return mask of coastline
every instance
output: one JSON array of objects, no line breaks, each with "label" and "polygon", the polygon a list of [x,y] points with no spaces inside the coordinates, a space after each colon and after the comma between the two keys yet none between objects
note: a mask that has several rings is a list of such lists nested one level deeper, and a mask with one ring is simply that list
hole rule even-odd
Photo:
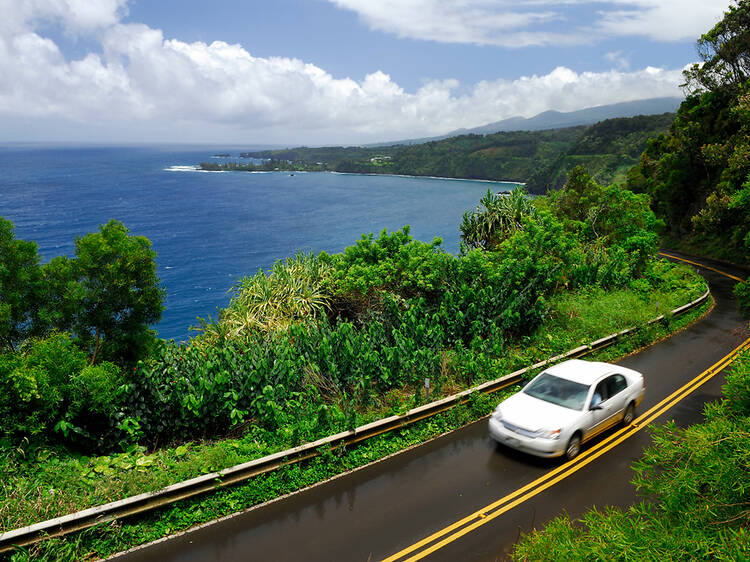
[{"label": "coastline", "polygon": [[[323,173],[328,173],[346,175],[375,176],[410,178],[417,178],[443,180],[456,181],[463,181],[481,183],[504,184],[521,185],[526,186],[525,182],[514,181],[510,180],[494,180],[470,178],[463,178],[438,176],[416,175],[402,174],[382,173],[341,172],[333,171],[327,171]],[[307,172],[311,174],[315,172]]]},{"label": "coastline", "polygon": [[472,182],[479,183],[498,184],[526,186],[526,182],[507,180],[497,180],[436,176],[385,173],[345,172],[340,172],[332,170],[252,170],[232,169],[210,170],[201,169],[199,165],[197,166],[170,166],[164,169],[165,171],[180,172],[212,172],[217,173],[232,172],[255,173],[326,173],[342,175],[394,177],[410,179],[425,179]]}]

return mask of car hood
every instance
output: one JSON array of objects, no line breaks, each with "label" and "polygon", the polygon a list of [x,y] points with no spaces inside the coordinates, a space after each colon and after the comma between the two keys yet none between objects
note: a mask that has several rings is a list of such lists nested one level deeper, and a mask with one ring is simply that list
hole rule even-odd
[{"label": "car hood", "polygon": [[499,410],[504,420],[517,426],[532,431],[537,431],[543,429],[554,429],[567,427],[582,415],[582,411],[574,410],[535,398],[524,393],[520,392],[505,400],[500,405]]}]

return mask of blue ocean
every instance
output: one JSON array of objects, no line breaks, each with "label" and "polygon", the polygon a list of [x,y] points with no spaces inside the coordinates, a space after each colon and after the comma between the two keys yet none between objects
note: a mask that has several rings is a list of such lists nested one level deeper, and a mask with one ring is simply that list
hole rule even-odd
[{"label": "blue ocean", "polygon": [[456,253],[459,247],[459,225],[464,211],[475,207],[484,192],[509,190],[513,185],[474,181],[324,173],[277,172],[265,173],[196,171],[196,165],[218,153],[238,154],[244,148],[178,146],[96,147],[0,145],[0,215],[14,222],[17,238],[36,241],[43,262],[57,255],[74,255],[74,238],[93,231],[113,217],[123,222],[132,234],[149,237],[157,254],[158,273],[168,293],[162,320],[156,327],[160,337],[187,340],[198,317],[217,317],[218,309],[228,304],[232,287],[242,277],[270,267],[274,261],[294,254],[296,250],[337,252],[354,243],[364,233],[378,233],[383,229],[394,230],[410,224],[412,237],[426,241],[441,236],[445,250]]}]

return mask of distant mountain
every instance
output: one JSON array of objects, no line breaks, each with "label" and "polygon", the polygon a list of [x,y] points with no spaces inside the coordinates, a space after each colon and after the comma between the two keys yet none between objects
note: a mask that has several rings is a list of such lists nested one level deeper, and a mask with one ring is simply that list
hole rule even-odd
[{"label": "distant mountain", "polygon": [[683,99],[675,97],[666,98],[655,98],[594,107],[571,112],[546,111],[530,118],[526,118],[518,116],[470,129],[459,129],[440,136],[366,145],[374,147],[400,144],[405,145],[420,144],[468,134],[479,134],[483,135],[511,131],[534,131],[594,124],[607,119],[626,117],[632,117],[638,115],[652,115],[675,112]]}]

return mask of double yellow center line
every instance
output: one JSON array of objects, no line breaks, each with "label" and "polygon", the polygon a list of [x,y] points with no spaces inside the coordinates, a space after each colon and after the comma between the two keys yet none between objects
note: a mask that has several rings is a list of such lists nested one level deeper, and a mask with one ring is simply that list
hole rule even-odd
[{"label": "double yellow center line", "polygon": [[708,369],[690,381],[644,413],[630,424],[611,435],[577,457],[517,490],[490,504],[399,552],[383,560],[383,562],[410,561],[420,560],[428,555],[485,524],[573,474],[638,432],[656,419],[685,397],[711,379],[734,361],[738,354],[745,350],[750,350],[750,337],[739,346]]},{"label": "double yellow center line", "polygon": [[[418,542],[383,560],[383,562],[409,562],[419,560],[480,527],[570,476],[641,430],[667,411],[674,405],[714,377],[734,361],[739,354],[750,348],[750,337],[740,345],[709,368],[662,400],[625,427],[612,434],[572,460],[547,473],[541,477]],[[735,280],[743,280],[721,271],[674,256],[662,254],[666,257],[677,259],[715,271]]]},{"label": "double yellow center line", "polygon": [[702,264],[680,257],[669,254],[663,252],[659,252],[659,255],[672,259],[678,260],[707,270],[713,271],[738,282],[743,282],[744,279],[733,275],[712,267]]}]

